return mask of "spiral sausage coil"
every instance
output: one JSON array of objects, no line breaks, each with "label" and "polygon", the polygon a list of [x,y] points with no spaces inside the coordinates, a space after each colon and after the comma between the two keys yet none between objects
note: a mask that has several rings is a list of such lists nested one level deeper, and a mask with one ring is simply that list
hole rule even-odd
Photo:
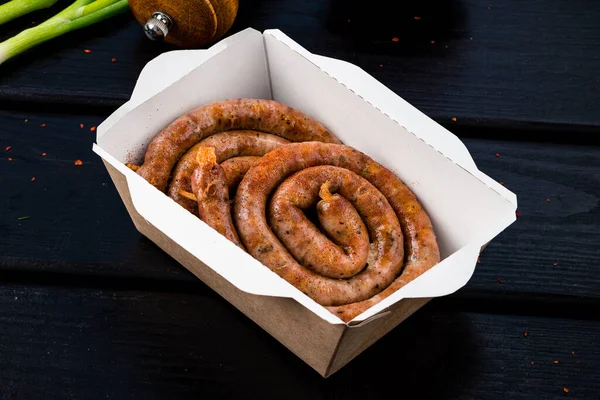
[{"label": "spiral sausage coil", "polygon": [[[346,322],[352,319],[399,289],[439,262],[440,256],[435,234],[428,216],[412,191],[390,171],[360,151],[343,144],[316,121],[282,104],[266,100],[244,99],[212,103],[175,121],[154,139],[138,172],[151,183],[167,192],[170,197],[294,286]],[[181,128],[181,124],[193,120],[195,128]],[[160,153],[167,155],[168,162],[161,161]],[[232,122],[223,122],[226,115]]]}]

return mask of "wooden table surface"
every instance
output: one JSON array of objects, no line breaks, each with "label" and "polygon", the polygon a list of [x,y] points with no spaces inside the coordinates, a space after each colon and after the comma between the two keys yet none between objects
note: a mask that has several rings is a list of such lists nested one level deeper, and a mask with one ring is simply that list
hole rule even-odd
[{"label": "wooden table surface", "polygon": [[[278,28],[312,52],[353,62],[463,139],[480,169],[518,195],[520,218],[487,247],[471,281],[457,293],[432,301],[329,379],[324,379],[135,230],[100,159],[91,150],[96,134],[90,130],[129,98],[137,76],[147,61],[172,47],[147,41],[133,17],[125,15],[53,41],[0,67],[0,399],[325,398],[378,398],[393,390],[399,397],[459,399],[509,399],[600,398],[600,162],[600,4],[591,0],[503,0],[484,2],[473,0],[428,0],[409,5],[400,2],[323,0],[241,0],[240,12],[230,35],[249,26],[259,30]],[[61,0],[54,8],[29,15],[0,28],[0,40],[52,14],[70,2]]]}]

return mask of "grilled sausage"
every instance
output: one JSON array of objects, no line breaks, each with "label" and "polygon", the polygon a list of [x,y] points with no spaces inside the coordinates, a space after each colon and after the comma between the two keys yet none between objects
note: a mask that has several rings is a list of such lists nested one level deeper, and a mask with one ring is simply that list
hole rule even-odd
[{"label": "grilled sausage", "polygon": [[144,162],[136,172],[161,191],[165,191],[174,165],[184,153],[201,140],[215,133],[233,130],[254,130],[276,135],[291,141],[316,141],[336,143],[340,143],[338,139],[318,122],[301,112],[288,106],[272,100],[248,99],[218,101],[202,106],[177,119],[161,131],[152,141],[149,145],[145,155]]},{"label": "grilled sausage", "polygon": [[[275,148],[290,142],[280,137],[255,131],[233,131],[218,133],[208,137],[195,145],[182,156],[177,163],[173,172],[173,176],[168,188],[168,194],[173,200],[192,213],[197,215],[197,203],[179,194],[182,192],[191,192],[191,175],[197,165],[196,158],[197,150],[201,147],[210,147],[214,148],[217,163],[220,164],[233,157],[246,156],[261,156]],[[234,166],[228,166],[229,170]]]},{"label": "grilled sausage", "polygon": [[[234,219],[240,239],[249,253],[300,290],[347,321],[364,311],[377,301],[426,271],[440,261],[439,251],[430,219],[412,192],[390,171],[359,151],[343,145],[312,142],[308,143],[294,143],[279,147],[265,155],[247,173],[239,185],[234,204]],[[298,188],[301,194],[295,199],[298,203],[314,201],[322,184],[327,182],[347,200],[355,206],[364,219],[372,241],[368,264],[363,270],[347,279],[336,279],[320,275],[298,263],[282,242],[286,231],[275,233],[270,229],[266,216],[268,197],[288,176],[308,168],[307,177]],[[269,211],[271,222],[283,222],[286,229],[285,221],[279,221],[281,208],[273,205]],[[295,245],[296,251],[302,251],[303,245]],[[393,210],[394,218],[390,218],[388,207]]]},{"label": "grilled sausage", "polygon": [[197,204],[199,217],[215,230],[243,249],[231,218],[229,193],[226,183],[223,169],[217,164],[214,148],[208,147],[200,147],[195,153],[197,165],[193,172],[191,179],[192,190],[197,199]]}]

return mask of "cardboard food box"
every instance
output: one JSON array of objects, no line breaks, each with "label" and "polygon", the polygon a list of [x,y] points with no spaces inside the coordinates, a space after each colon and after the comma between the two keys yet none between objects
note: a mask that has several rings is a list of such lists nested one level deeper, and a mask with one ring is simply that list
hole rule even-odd
[{"label": "cardboard food box", "polygon": [[[464,286],[473,274],[480,251],[486,244],[515,220],[516,196],[477,169],[468,151],[459,139],[399,97],[358,67],[342,61],[311,54],[278,30],[259,31],[247,29],[203,50],[168,52],[154,59],[142,71],[130,100],[99,126],[94,150],[102,159],[137,229],[307,363],[324,377],[331,375],[434,297],[449,295]],[[439,264],[350,322],[345,323],[201,221],[125,166],[126,162],[141,162],[147,146],[159,131],[180,116],[201,105],[218,100],[244,97],[273,99],[298,109],[321,122],[347,145],[357,148],[397,174],[416,194],[431,218],[437,237],[442,259]]]}]

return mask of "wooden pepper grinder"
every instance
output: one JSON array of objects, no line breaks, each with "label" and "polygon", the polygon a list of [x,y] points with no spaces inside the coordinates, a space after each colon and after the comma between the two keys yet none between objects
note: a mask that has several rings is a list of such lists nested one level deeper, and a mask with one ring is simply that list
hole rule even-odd
[{"label": "wooden pepper grinder", "polygon": [[137,21],[142,25],[147,36],[153,40],[162,40],[183,48],[198,48],[217,40],[229,30],[237,15],[239,0],[129,0],[130,7]]}]

